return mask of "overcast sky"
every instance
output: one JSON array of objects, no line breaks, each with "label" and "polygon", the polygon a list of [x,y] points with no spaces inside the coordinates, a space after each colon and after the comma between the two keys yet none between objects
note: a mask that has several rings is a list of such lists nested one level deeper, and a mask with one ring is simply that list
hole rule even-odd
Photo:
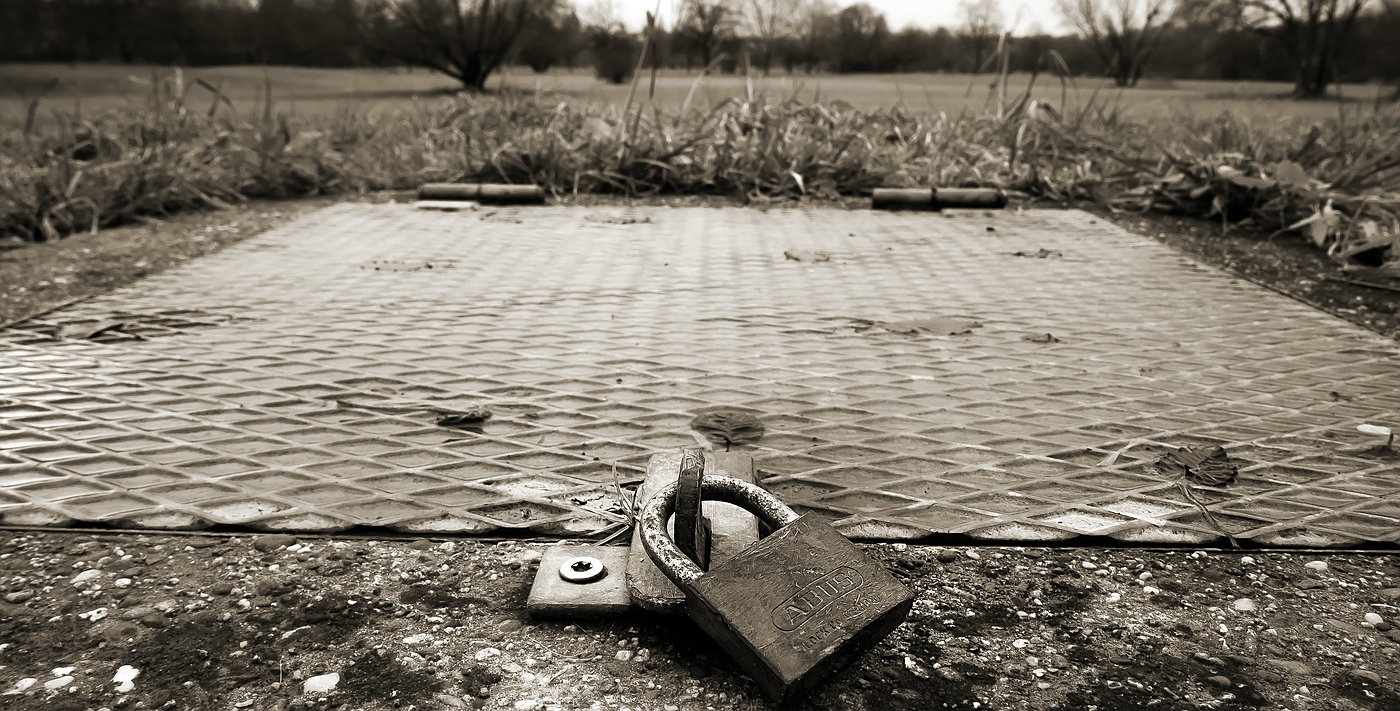
[{"label": "overcast sky", "polygon": [[[958,0],[863,0],[868,4],[884,14],[891,28],[897,30],[913,24],[928,29],[939,25],[957,29],[962,23],[963,17]],[[1019,34],[1034,32],[1038,29],[1053,33],[1062,33],[1065,29],[1055,9],[1055,0],[1001,0],[1002,10],[1009,23],[1020,15],[1020,23],[1012,29]],[[645,25],[645,13],[656,8],[657,0],[612,0],[630,29],[639,30]],[[668,27],[673,23],[678,0],[661,0],[662,23]],[[575,0],[575,4],[581,8],[589,4],[592,0]],[[837,5],[844,7],[854,3],[850,0],[837,0]]]}]

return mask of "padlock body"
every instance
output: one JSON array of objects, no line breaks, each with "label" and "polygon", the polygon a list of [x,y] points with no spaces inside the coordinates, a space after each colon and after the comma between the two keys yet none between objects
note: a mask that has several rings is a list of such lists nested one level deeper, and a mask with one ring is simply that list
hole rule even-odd
[{"label": "padlock body", "polygon": [[912,607],[913,594],[882,567],[825,522],[807,513],[708,571],[687,589],[687,611],[700,627],[729,653],[770,698],[781,703],[797,699],[829,675],[869,650],[903,622]]}]

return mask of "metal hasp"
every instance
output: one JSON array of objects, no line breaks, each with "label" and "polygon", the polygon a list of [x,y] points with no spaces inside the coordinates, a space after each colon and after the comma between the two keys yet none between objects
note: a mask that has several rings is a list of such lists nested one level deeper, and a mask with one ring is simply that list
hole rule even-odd
[{"label": "metal hasp", "polygon": [[649,501],[638,519],[643,545],[656,566],[685,592],[687,614],[722,646],[771,699],[783,705],[803,696],[832,673],[858,658],[902,623],[912,609],[913,593],[830,526],[811,514],[801,516],[755,485],[724,477],[705,476],[701,485],[704,499],[728,502],[745,508],[775,531],[731,558],[703,571],[678,549],[664,527],[675,506],[676,484],[670,485]]},{"label": "metal hasp", "polygon": [[702,511],[702,500],[701,483],[704,473],[704,455],[701,450],[687,449],[683,454],[677,481],[674,527],[674,539],[677,547],[703,570],[708,570],[710,558],[710,525]]},{"label": "metal hasp", "polygon": [[[626,575],[626,586],[633,605],[649,612],[677,615],[685,614],[685,595],[652,563],[642,544],[639,526],[633,528]],[[704,520],[710,524],[707,533],[710,539],[709,557],[712,565],[734,556],[758,540],[760,536],[759,522],[752,514],[737,506],[719,501],[703,501],[701,508]],[[646,476],[635,495],[635,508],[639,511],[663,489],[678,482],[687,450],[673,449],[653,455],[650,459]],[[705,451],[703,455],[704,476],[725,476],[756,484],[757,478],[752,457],[738,453]]]},{"label": "metal hasp", "polygon": [[937,210],[958,208],[969,209],[1002,209],[1008,204],[1008,197],[1003,190],[992,188],[877,188],[872,191],[872,201],[871,205],[873,209],[912,209]]},{"label": "metal hasp", "polygon": [[476,201],[481,203],[502,204],[542,204],[545,200],[545,194],[542,188],[536,185],[457,183],[429,183],[419,186],[418,199],[424,201]]},{"label": "metal hasp", "polygon": [[620,546],[556,545],[544,549],[526,604],[527,614],[536,619],[582,619],[614,617],[629,612],[631,605],[623,573],[628,565],[628,549]]}]

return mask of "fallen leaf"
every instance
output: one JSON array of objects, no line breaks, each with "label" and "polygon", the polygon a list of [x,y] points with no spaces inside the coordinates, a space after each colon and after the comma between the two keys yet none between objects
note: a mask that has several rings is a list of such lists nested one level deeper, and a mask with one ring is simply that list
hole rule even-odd
[{"label": "fallen leaf", "polygon": [[492,412],[482,409],[446,414],[438,418],[436,425],[443,427],[464,428],[475,427],[480,425],[492,417]]},{"label": "fallen leaf", "polygon": [[971,319],[952,317],[935,317],[926,319],[887,322],[858,319],[853,322],[852,326],[858,333],[876,328],[902,335],[918,335],[922,334],[939,335],[964,335],[970,333],[973,329],[980,328],[981,324]]},{"label": "fallen leaf", "polygon": [[1294,188],[1309,189],[1319,186],[1320,182],[1311,177],[1302,166],[1295,162],[1285,160],[1275,164],[1273,168],[1274,178],[1279,184]]},{"label": "fallen leaf", "polygon": [[747,411],[726,407],[716,407],[699,411],[690,423],[690,427],[713,443],[727,447],[732,444],[743,444],[757,442],[765,434],[765,426],[757,417]]},{"label": "fallen leaf", "polygon": [[1157,469],[1164,474],[1207,486],[1222,486],[1233,482],[1238,473],[1238,466],[1228,455],[1223,448],[1217,445],[1197,448],[1183,448],[1168,452],[1156,462]]},{"label": "fallen leaf", "polygon": [[127,321],[117,320],[107,320],[95,323],[75,324],[66,325],[59,328],[56,335],[60,338],[83,339],[91,339],[108,332],[122,331],[129,325]]},{"label": "fallen leaf", "polygon": [[793,261],[818,263],[830,261],[830,254],[823,252],[818,252],[802,250],[790,250],[784,252],[785,259]]}]

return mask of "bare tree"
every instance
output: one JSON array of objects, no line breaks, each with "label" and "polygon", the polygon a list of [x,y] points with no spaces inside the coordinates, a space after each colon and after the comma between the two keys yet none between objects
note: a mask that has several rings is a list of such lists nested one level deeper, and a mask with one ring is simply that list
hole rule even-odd
[{"label": "bare tree", "polygon": [[722,42],[731,35],[736,26],[738,17],[730,0],[685,0],[682,10],[681,30],[687,35],[701,54],[702,66],[708,67]]},{"label": "bare tree", "polygon": [[1167,26],[1173,18],[1176,6],[1172,0],[1059,0],[1059,11],[1066,21],[1089,41],[1119,87],[1136,86],[1144,67],[1155,52]]},{"label": "bare tree", "polygon": [[758,64],[765,75],[769,73],[779,42],[796,31],[805,0],[747,0],[744,9],[744,20],[747,32],[756,40],[759,50]]},{"label": "bare tree", "polygon": [[480,91],[490,74],[500,66],[523,31],[533,23],[547,18],[556,8],[556,0],[368,0],[366,41],[372,49],[409,65],[427,67],[453,77],[469,90]]},{"label": "bare tree", "polygon": [[980,73],[990,48],[994,46],[1005,24],[1005,19],[1000,7],[999,0],[963,0],[961,7],[965,20],[965,31],[967,39],[971,43],[974,55],[973,73]]},{"label": "bare tree", "polygon": [[1328,86],[1337,80],[1337,64],[1358,19],[1372,0],[1230,0],[1235,7],[1240,21],[1259,32],[1277,38],[1291,57],[1295,67],[1295,81],[1294,96],[1302,98],[1314,98],[1324,96]]},{"label": "bare tree", "polygon": [[797,23],[796,31],[799,36],[797,40],[798,49],[797,54],[801,59],[807,74],[811,74],[818,63],[829,54],[826,46],[835,34],[835,6],[828,0],[808,0],[803,7]]},{"label": "bare tree", "polygon": [[621,12],[615,0],[594,0],[584,6],[580,13],[580,19],[586,26],[606,29],[610,31],[622,29]]}]

